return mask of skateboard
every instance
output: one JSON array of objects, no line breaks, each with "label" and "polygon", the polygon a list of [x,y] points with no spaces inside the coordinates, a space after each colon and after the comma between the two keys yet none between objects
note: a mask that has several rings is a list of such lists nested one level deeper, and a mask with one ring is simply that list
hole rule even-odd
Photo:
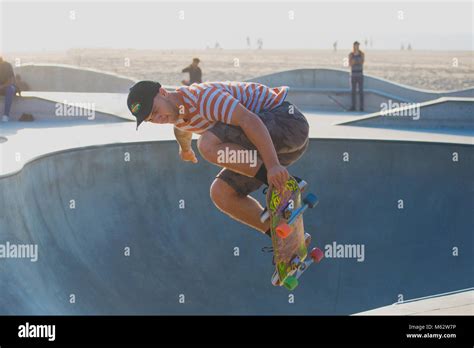
[{"label": "skateboard", "polygon": [[303,180],[298,182],[295,178],[291,177],[286,183],[283,192],[280,192],[271,185],[268,189],[266,197],[267,213],[262,216],[262,223],[269,218],[272,242],[274,253],[275,272],[272,277],[272,284],[276,286],[283,286],[289,290],[293,290],[298,286],[299,278],[313,262],[319,263],[323,257],[323,253],[321,249],[317,248],[313,248],[308,259],[308,247],[311,242],[311,236],[304,232],[303,215],[307,208],[313,208],[318,202],[317,197],[310,192],[303,200],[301,196],[307,185]]}]

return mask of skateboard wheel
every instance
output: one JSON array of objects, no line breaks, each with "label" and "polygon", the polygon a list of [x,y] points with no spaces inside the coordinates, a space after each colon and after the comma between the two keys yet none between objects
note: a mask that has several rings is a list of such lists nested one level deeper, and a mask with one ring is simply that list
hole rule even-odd
[{"label": "skateboard wheel", "polygon": [[284,286],[289,290],[293,290],[298,286],[298,282],[297,278],[293,276],[288,276],[283,283]]},{"label": "skateboard wheel", "polygon": [[272,276],[271,281],[272,285],[275,286],[280,286],[281,284],[279,276],[277,271],[275,271]]},{"label": "skateboard wheel", "polygon": [[317,263],[321,261],[323,259],[324,255],[323,251],[321,249],[317,248],[313,248],[310,254],[313,261]]},{"label": "skateboard wheel", "polygon": [[279,237],[283,239],[287,238],[292,232],[292,227],[285,223],[280,225],[276,228],[276,232],[278,236]]},{"label": "skateboard wheel", "polygon": [[318,199],[314,194],[310,193],[303,199],[303,203],[308,205],[309,208],[313,208],[318,203]]}]

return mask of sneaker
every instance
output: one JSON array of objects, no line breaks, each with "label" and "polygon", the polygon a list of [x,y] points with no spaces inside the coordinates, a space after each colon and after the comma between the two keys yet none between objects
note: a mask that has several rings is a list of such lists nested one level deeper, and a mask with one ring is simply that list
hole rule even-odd
[{"label": "sneaker", "polygon": [[260,216],[260,220],[263,224],[270,216],[270,215],[267,207],[266,206]]},{"label": "sneaker", "polygon": [[279,277],[278,272],[275,270],[272,276],[271,281],[272,285],[275,286],[281,286],[281,283]]},{"label": "sneaker", "polygon": [[273,253],[274,249],[273,246],[266,246],[261,249],[263,251],[261,252]]},{"label": "sneaker", "polygon": [[[268,209],[266,206],[260,215],[260,220],[263,224],[269,217],[269,214]],[[267,192],[269,187],[267,186],[265,186],[262,191],[263,195],[266,195]]]},{"label": "sneaker", "polygon": [[9,116],[5,115],[2,117],[2,121],[5,122],[9,122]]},{"label": "sneaker", "polygon": [[308,185],[308,183],[303,179],[296,176],[294,176],[294,177],[297,182],[301,192],[303,193]]}]

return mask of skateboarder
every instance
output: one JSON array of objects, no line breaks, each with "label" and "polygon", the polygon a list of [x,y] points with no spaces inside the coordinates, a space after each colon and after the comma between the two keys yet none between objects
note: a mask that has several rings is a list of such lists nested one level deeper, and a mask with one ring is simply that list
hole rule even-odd
[{"label": "skateboarder", "polygon": [[[264,208],[249,194],[257,190],[264,184],[271,183],[281,189],[290,176],[286,167],[299,159],[304,153],[308,146],[309,125],[304,115],[293,105],[285,99],[289,90],[287,86],[271,88],[257,83],[235,82],[224,82],[204,83],[180,87],[173,91],[166,91],[158,82],[148,81],[140,81],[131,87],[127,100],[128,108],[137,120],[137,128],[143,121],[159,124],[173,124],[176,138],[179,144],[179,154],[182,160],[197,163],[197,159],[191,147],[192,132],[200,135],[197,145],[201,154],[206,160],[223,168],[211,185],[210,194],[212,200],[219,209],[236,220],[252,227],[270,236],[269,221],[261,222],[260,217]],[[253,151],[256,155],[256,162],[222,161],[221,154],[245,154],[246,151]]]}]

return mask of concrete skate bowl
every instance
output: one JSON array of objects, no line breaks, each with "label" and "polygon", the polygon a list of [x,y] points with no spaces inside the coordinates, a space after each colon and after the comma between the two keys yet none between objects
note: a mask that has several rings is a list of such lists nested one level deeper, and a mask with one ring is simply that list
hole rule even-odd
[{"label": "concrete skate bowl", "polygon": [[[302,108],[332,111],[344,111],[349,109],[351,105],[350,75],[348,71],[336,69],[319,69],[298,69],[280,72],[258,77],[250,80],[272,86],[286,85],[290,87],[289,98],[292,102]],[[474,87],[462,90],[440,92],[423,90],[399,84],[373,76],[364,75],[364,101],[365,111],[376,112],[380,110],[383,103],[395,102],[402,103],[419,103],[443,97],[474,97]]]},{"label": "concrete skate bowl", "polygon": [[15,68],[15,74],[20,75],[22,80],[27,83],[32,91],[63,92],[111,93],[128,93],[130,86],[136,82],[135,80],[124,76],[98,70],[65,65],[43,64],[26,64]]},{"label": "concrete skate bowl", "polygon": [[[309,314],[350,314],[394,303],[402,296],[404,300],[472,287],[473,283],[472,213],[474,192],[472,177],[474,158],[472,146],[450,144],[352,140],[311,139],[308,153],[290,170],[308,180],[311,191],[319,196],[320,204],[305,216],[306,228],[318,245],[365,245],[365,251],[362,263],[353,258],[327,258],[304,273],[300,286],[293,292],[295,303],[288,303],[288,290],[271,286],[271,255],[262,253],[259,248],[269,244],[268,238],[230,219],[215,208],[209,198],[209,186],[219,169],[201,160],[197,165],[181,162],[176,155],[176,142],[132,143],[93,147],[52,154],[32,161],[20,172],[0,179],[0,244],[36,244],[39,250],[38,261],[10,258],[0,259],[0,314],[7,314]],[[458,154],[459,162],[451,161],[454,151]],[[130,256],[124,256],[124,248],[130,248]],[[69,302],[71,293],[75,295],[75,304]],[[350,161],[342,161],[347,151]],[[453,256],[453,247],[458,249],[458,256]]]}]

